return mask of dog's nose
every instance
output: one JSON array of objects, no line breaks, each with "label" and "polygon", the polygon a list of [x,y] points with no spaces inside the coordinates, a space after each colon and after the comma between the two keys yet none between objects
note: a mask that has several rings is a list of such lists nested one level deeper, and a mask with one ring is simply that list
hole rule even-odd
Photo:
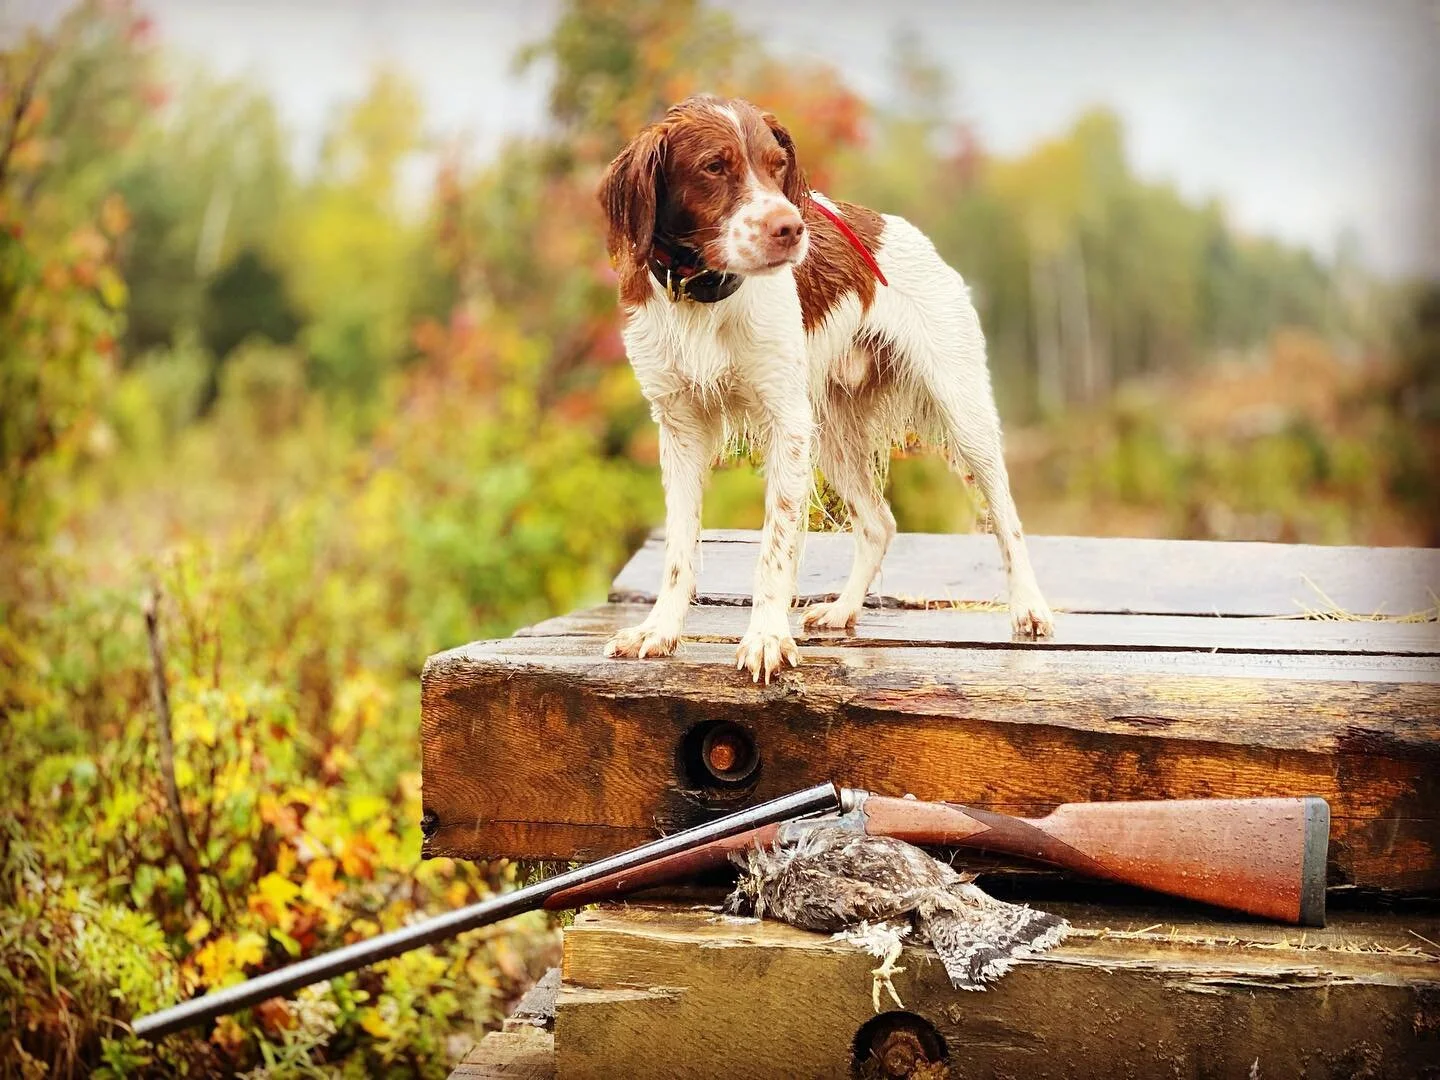
[{"label": "dog's nose", "polygon": [[777,247],[794,247],[799,243],[805,228],[803,221],[798,213],[790,208],[775,211],[767,218],[766,225],[770,240]]}]

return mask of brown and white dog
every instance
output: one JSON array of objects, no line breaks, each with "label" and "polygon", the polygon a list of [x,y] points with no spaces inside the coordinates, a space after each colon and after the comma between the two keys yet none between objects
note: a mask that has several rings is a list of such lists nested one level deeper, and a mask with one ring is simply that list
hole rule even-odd
[{"label": "brown and white dog", "polygon": [[896,529],[880,485],[891,444],[913,433],[943,450],[954,471],[973,476],[987,502],[1007,573],[1014,631],[1028,638],[1052,633],[1052,616],[1035,580],[1009,485],[979,319],[963,281],[911,223],[855,205],[831,202],[807,188],[789,132],[748,102],[700,96],[677,104],[624,148],[605,173],[598,193],[608,219],[608,249],[618,271],[628,355],[658,425],[666,508],[664,574],[654,608],[640,625],[617,632],[604,649],[612,657],[666,656],[675,651],[693,593],[703,485],[728,436],[742,434],[766,451],[766,510],[749,627],[738,646],[737,667],[766,682],[781,663],[799,663],[787,616],[793,600],[797,545],[812,488],[812,456],[852,516],[855,551],[853,569],[837,600],[807,609],[806,627],[840,629],[853,625]]}]

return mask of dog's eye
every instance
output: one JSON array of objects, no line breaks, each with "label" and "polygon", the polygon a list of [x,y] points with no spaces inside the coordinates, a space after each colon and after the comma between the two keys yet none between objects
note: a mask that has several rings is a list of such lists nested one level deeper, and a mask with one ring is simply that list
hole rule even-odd
[{"label": "dog's eye", "polygon": [[726,165],[723,159],[715,159],[703,165],[703,171],[710,175],[715,176],[723,175],[726,169]]}]

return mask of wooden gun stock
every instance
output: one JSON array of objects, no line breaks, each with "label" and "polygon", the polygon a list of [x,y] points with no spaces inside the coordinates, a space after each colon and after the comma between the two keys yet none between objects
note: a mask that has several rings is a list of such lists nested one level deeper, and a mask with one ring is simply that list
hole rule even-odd
[{"label": "wooden gun stock", "polygon": [[1024,819],[956,805],[872,796],[863,803],[866,833],[890,835],[916,844],[959,847],[1018,856],[1086,875],[1290,923],[1323,927],[1329,827],[1329,805],[1319,797],[1088,803],[1063,804],[1043,818]]},{"label": "wooden gun stock", "polygon": [[[856,810],[832,821],[875,835],[889,835],[921,846],[962,848],[1022,857],[1095,878],[1130,885],[1289,923],[1323,927],[1329,826],[1329,805],[1318,797],[1064,804],[1043,818],[1025,819],[953,804],[883,797],[855,791]],[[559,910],[613,898],[726,865],[731,853],[758,844],[767,845],[816,823],[803,822],[757,829],[551,895],[545,907]]]}]

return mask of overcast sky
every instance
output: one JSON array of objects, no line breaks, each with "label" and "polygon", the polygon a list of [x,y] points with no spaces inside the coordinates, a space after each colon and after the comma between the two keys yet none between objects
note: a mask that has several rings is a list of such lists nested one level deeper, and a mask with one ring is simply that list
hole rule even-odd
[{"label": "overcast sky", "polygon": [[[1061,131],[1088,106],[1107,103],[1124,117],[1133,163],[1147,177],[1171,180],[1190,196],[1220,195],[1240,228],[1300,241],[1326,253],[1346,225],[1358,232],[1368,262],[1386,272],[1440,269],[1440,0],[1194,0],[1184,4],[1134,0],[891,0],[874,4],[845,0],[733,0],[728,7],[776,53],[829,61],[863,94],[874,99],[886,91],[888,43],[902,26],[912,29],[958,84],[956,108],[975,123],[987,147],[1014,153]],[[141,0],[170,44],[222,74],[250,76],[273,94],[305,160],[337,104],[362,92],[374,67],[388,61],[406,70],[421,87],[434,133],[466,132],[479,155],[491,151],[506,134],[535,130],[544,120],[544,72],[520,79],[511,70],[516,48],[543,35],[559,11],[558,0],[307,0]],[[7,0],[38,17],[53,6],[45,0]]]}]

